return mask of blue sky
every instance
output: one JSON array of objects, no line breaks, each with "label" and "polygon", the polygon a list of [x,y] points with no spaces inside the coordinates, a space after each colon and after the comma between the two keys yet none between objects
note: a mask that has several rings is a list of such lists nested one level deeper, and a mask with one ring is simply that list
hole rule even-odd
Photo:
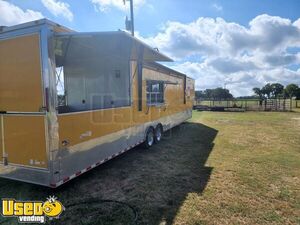
[{"label": "blue sky", "polygon": [[[137,36],[154,47],[158,47],[162,51],[174,58],[176,62],[168,65],[196,79],[196,89],[210,88],[227,85],[235,96],[252,94],[251,90],[253,86],[261,86],[268,82],[295,83],[300,84],[300,1],[296,0],[243,0],[210,1],[198,0],[135,0],[135,25]],[[124,17],[129,14],[127,2],[127,8],[123,5],[122,0],[82,0],[78,1],[64,0],[14,0],[6,1],[0,0],[0,25],[12,25],[44,17],[78,31],[99,31],[124,29]]]},{"label": "blue sky", "polygon": [[[236,22],[242,25],[247,26],[250,20],[258,15],[267,14],[295,20],[300,17],[300,0],[289,0],[285,1],[281,0],[249,0],[247,1],[235,0],[215,1],[203,0],[149,0],[135,11],[136,29],[143,35],[148,36],[156,33],[162,25],[169,21],[176,21],[184,23],[188,23],[193,21],[200,17],[211,17],[213,18],[220,17],[229,22]],[[73,28],[79,31],[95,31],[124,29],[124,16],[129,15],[129,11],[123,11],[115,7],[110,7],[104,12],[97,12],[93,4],[88,0],[79,0],[81,1],[68,0],[60,1],[67,3],[75,16],[73,20],[69,21],[65,18],[61,16],[55,16],[46,9],[40,0],[10,0],[10,2],[18,6],[24,10],[29,9],[41,12],[46,17],[59,23]],[[122,6],[122,0],[119,0]]]}]

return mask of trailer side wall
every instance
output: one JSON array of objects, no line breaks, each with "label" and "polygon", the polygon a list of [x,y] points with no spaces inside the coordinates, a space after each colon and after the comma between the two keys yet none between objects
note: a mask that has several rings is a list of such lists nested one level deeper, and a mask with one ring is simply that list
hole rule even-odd
[{"label": "trailer side wall", "polygon": [[[81,174],[82,169],[97,165],[123,152],[144,141],[146,129],[150,126],[154,127],[159,123],[163,125],[165,131],[181,123],[191,117],[191,106],[190,102],[184,102],[185,93],[184,84],[185,76],[178,76],[174,74],[167,74],[155,69],[143,68],[142,95],[142,111],[138,111],[138,87],[136,62],[131,62],[131,83],[132,93],[131,106],[117,108],[78,112],[59,114],[58,116],[60,149],[55,157],[60,166],[59,177],[57,181],[59,186],[63,180],[67,180],[75,174]],[[165,82],[164,100],[164,104],[148,106],[147,104],[146,90],[147,80],[159,80]]]}]

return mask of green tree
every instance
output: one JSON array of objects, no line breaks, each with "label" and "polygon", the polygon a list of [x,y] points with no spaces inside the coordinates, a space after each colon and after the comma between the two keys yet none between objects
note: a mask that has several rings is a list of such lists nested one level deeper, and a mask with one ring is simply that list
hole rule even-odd
[{"label": "green tree", "polygon": [[203,99],[216,99],[214,100],[223,99],[229,99],[233,98],[233,96],[228,89],[218,88],[214,88],[216,89],[207,89],[203,91],[196,91],[196,98],[198,99],[202,98]]},{"label": "green tree", "polygon": [[263,88],[262,86],[262,90],[261,88],[263,95],[265,95],[268,97],[266,98],[271,98],[271,96],[273,89],[271,84],[269,83],[267,83]]},{"label": "green tree", "polygon": [[211,96],[212,98],[217,100],[220,99],[232,99],[233,97],[233,96],[229,91],[228,89],[220,88],[220,87],[212,90],[212,96]]},{"label": "green tree", "polygon": [[264,95],[261,89],[257,87],[256,87],[252,89],[254,93],[258,96],[259,96],[260,99],[262,99]]},{"label": "green tree", "polygon": [[205,98],[204,93],[204,92],[200,90],[201,91],[195,91],[195,98],[198,99]]},{"label": "green tree", "polygon": [[299,86],[295,84],[290,84],[286,86],[284,90],[285,97],[286,96],[287,96],[291,98],[294,97],[298,97],[300,90]]},{"label": "green tree", "polygon": [[272,93],[273,97],[277,98],[280,94],[283,94],[284,86],[282,84],[278,83],[273,83],[272,85],[271,83]]},{"label": "green tree", "polygon": [[208,97],[208,99],[212,98],[213,89],[208,89],[204,90],[204,93],[207,99]]}]

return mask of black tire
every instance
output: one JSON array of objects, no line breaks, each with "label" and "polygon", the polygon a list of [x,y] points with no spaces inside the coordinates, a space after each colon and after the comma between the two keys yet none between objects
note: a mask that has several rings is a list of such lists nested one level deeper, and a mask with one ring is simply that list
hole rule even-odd
[{"label": "black tire", "polygon": [[145,140],[144,145],[144,147],[147,149],[153,146],[155,137],[155,132],[153,128],[154,127],[150,127],[147,131]]},{"label": "black tire", "polygon": [[155,133],[154,140],[155,143],[159,143],[161,141],[163,132],[163,129],[161,124],[158,124],[155,129]]}]

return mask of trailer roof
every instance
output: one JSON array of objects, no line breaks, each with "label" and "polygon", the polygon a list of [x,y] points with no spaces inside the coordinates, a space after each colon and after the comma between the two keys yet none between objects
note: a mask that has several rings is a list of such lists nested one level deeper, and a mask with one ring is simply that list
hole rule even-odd
[{"label": "trailer roof", "polygon": [[[128,33],[124,31],[118,30],[120,31],[102,32],[77,32],[70,29],[66,27],[60,25],[47,19],[42,19],[30,22],[29,22],[8,27],[0,27],[0,34],[23,29],[44,25],[53,26],[51,27],[61,28],[59,29],[65,32],[63,33],[60,32],[56,34],[60,36],[65,36],[80,37],[97,35],[98,36],[106,37],[108,42],[110,38],[114,39],[119,38],[120,40],[124,40],[125,43],[129,41],[131,42],[132,50],[131,60],[136,60],[141,57],[146,61],[168,61],[170,62],[174,60],[156,50],[140,40],[132,36]],[[141,56],[140,51],[143,51]]]},{"label": "trailer roof", "polygon": [[[138,39],[123,31],[114,31],[110,32],[74,32],[56,33],[56,39],[58,39],[62,42],[68,42],[71,40],[81,40],[85,43],[85,47],[89,47],[91,49],[97,49],[97,47],[102,46],[103,48],[110,47],[111,51],[112,49],[116,50],[116,48],[127,48],[130,52],[129,58],[132,60],[139,60],[149,62],[161,61],[165,61],[172,62],[173,60],[167,56],[163,54],[152,48],[148,45]],[[102,43],[106,43],[104,47]],[[92,54],[92,50],[90,53]]]},{"label": "trailer roof", "polygon": [[47,25],[59,28],[61,28],[66,31],[74,31],[66,27],[49,20],[45,18],[43,19],[37,20],[28,22],[15,25],[11,26],[0,26],[0,34],[12,31],[34,27],[42,25]]}]

